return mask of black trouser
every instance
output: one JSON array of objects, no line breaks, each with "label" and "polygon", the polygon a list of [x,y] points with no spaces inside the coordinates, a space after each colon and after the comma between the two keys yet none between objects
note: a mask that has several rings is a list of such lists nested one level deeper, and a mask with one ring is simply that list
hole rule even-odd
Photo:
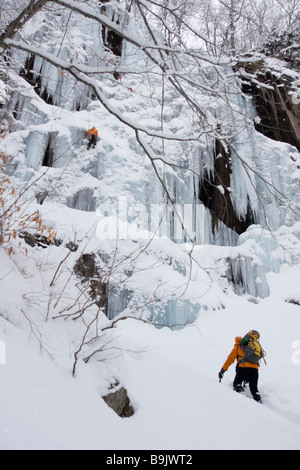
[{"label": "black trouser", "polygon": [[259,375],[258,370],[254,368],[244,367],[237,367],[236,370],[236,376],[234,380],[233,385],[234,389],[237,389],[237,391],[241,391],[241,389],[243,382],[248,382],[251,393],[254,399],[257,399],[259,394],[258,389],[258,383]]},{"label": "black trouser", "polygon": [[92,145],[95,148],[97,140],[96,135],[90,135],[88,147],[89,150]]}]

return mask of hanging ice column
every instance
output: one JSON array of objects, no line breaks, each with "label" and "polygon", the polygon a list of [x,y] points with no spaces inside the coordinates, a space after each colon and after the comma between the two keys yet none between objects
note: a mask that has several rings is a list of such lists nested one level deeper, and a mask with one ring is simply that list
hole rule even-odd
[{"label": "hanging ice column", "polygon": [[296,222],[298,218],[300,203],[299,185],[300,177],[299,167],[300,155],[296,148],[286,143],[274,141],[255,130],[255,123],[258,118],[257,113],[253,105],[253,97],[245,95],[241,92],[233,94],[238,108],[244,112],[245,116],[244,120],[236,124],[237,134],[233,141],[234,146],[236,151],[232,153],[232,174],[231,178],[232,200],[238,214],[244,214],[248,205],[254,215],[254,221],[268,230],[276,230],[283,225],[290,225]]},{"label": "hanging ice column", "polygon": [[[147,194],[146,206],[149,216],[149,229],[156,237],[166,237],[177,243],[190,243],[203,244],[205,241],[204,237],[205,221],[205,212],[203,204],[197,198],[195,194],[195,189],[197,185],[197,180],[191,171],[182,171],[174,172],[161,164],[160,168],[164,178],[164,187],[153,172],[149,184]],[[172,196],[174,204],[168,200],[166,189]]]},{"label": "hanging ice column", "polygon": [[[45,13],[43,22],[52,25],[54,21],[61,24],[61,30],[58,28],[54,34],[50,28],[52,34],[48,38],[44,28],[36,31],[31,35],[33,40],[40,41],[47,44],[47,52],[68,63],[77,64],[82,64],[94,67],[99,66],[104,63],[100,61],[104,56],[105,50],[102,39],[102,28],[100,24],[81,15],[71,15],[67,9],[60,12],[58,16],[53,13]],[[20,75],[34,87],[38,95],[47,103],[67,110],[78,111],[86,108],[91,98],[91,91],[88,86],[77,82],[75,78],[67,72],[61,70],[37,55],[24,55],[24,53],[14,52],[15,55],[19,57],[19,63],[24,65],[20,69]],[[67,33],[63,33],[66,23],[68,26]]]}]

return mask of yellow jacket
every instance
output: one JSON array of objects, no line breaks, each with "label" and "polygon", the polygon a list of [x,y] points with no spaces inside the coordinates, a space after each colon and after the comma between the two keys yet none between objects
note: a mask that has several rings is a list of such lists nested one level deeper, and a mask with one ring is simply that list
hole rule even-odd
[{"label": "yellow jacket", "polygon": [[92,128],[86,132],[88,133],[86,134],[98,136],[98,132],[96,128],[92,127],[94,128]]},{"label": "yellow jacket", "polygon": [[253,368],[258,370],[260,365],[248,362],[244,362],[243,359],[245,357],[245,353],[242,346],[240,344],[241,339],[242,341],[242,337],[236,337],[235,340],[235,344],[233,349],[229,355],[225,363],[222,368],[225,372],[226,372],[231,365],[237,360],[238,366],[239,367],[246,367]]}]

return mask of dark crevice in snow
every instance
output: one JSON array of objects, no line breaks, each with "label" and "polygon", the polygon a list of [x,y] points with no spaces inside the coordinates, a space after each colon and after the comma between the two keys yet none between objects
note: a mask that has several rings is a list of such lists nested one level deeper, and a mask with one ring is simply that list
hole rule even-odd
[{"label": "dark crevice in snow", "polygon": [[54,161],[54,153],[52,141],[53,139],[57,134],[57,132],[55,133],[50,133],[49,136],[47,146],[45,152],[44,158],[42,164],[42,166],[50,167],[53,165]]},{"label": "dark crevice in snow", "polygon": [[238,234],[244,233],[250,225],[254,224],[254,216],[250,206],[250,201],[248,204],[248,212],[242,217],[238,216],[235,211],[231,198],[231,175],[232,171],[231,156],[230,150],[224,148],[220,141],[216,141],[214,164],[214,171],[213,175],[205,174],[203,179],[199,182],[199,198],[204,205],[210,210],[212,217],[212,233],[215,233],[220,221]]},{"label": "dark crevice in snow", "polygon": [[53,99],[46,87],[42,87],[41,75],[34,72],[35,56],[33,55],[29,55],[26,60],[24,67],[20,70],[20,76],[26,80],[33,88],[40,98],[48,104],[51,105],[53,104]]},{"label": "dark crevice in snow", "polygon": [[[102,29],[102,38],[104,46],[108,49],[117,57],[122,57],[123,38],[113,31],[108,29],[103,26]],[[120,25],[120,11],[111,8],[106,6],[107,5],[102,5],[101,10],[102,13],[107,15],[110,19],[118,25]],[[109,3],[108,1],[104,3]]]}]

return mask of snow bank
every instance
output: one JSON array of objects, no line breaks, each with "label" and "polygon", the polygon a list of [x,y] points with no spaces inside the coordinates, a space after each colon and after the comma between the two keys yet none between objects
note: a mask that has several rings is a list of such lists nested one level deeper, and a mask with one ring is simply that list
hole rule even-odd
[{"label": "snow bank", "polygon": [[[110,450],[199,449],[300,449],[300,384],[297,364],[293,363],[293,343],[298,339],[299,323],[299,307],[284,301],[298,287],[299,267],[284,267],[279,274],[270,274],[268,278],[271,289],[271,296],[257,304],[248,303],[243,297],[229,296],[227,309],[203,311],[194,324],[179,331],[172,331],[167,328],[158,330],[152,326],[133,320],[122,321],[107,337],[109,344],[105,352],[87,364],[80,361],[75,379],[71,373],[74,352],[80,339],[81,323],[45,319],[39,300],[43,282],[38,283],[47,273],[47,265],[36,271],[37,255],[25,263],[26,275],[20,273],[24,260],[19,267],[1,250],[1,297],[0,340],[6,344],[6,364],[0,364],[1,415],[0,448],[33,450],[94,449]],[[244,334],[252,328],[260,330],[262,343],[267,352],[267,366],[262,365],[260,375],[260,390],[264,405],[257,404],[249,397],[236,394],[231,388],[235,367],[230,368],[220,385],[217,375],[233,345],[235,336]],[[130,418],[119,418],[101,398],[116,378],[126,388],[136,413]]]}]

